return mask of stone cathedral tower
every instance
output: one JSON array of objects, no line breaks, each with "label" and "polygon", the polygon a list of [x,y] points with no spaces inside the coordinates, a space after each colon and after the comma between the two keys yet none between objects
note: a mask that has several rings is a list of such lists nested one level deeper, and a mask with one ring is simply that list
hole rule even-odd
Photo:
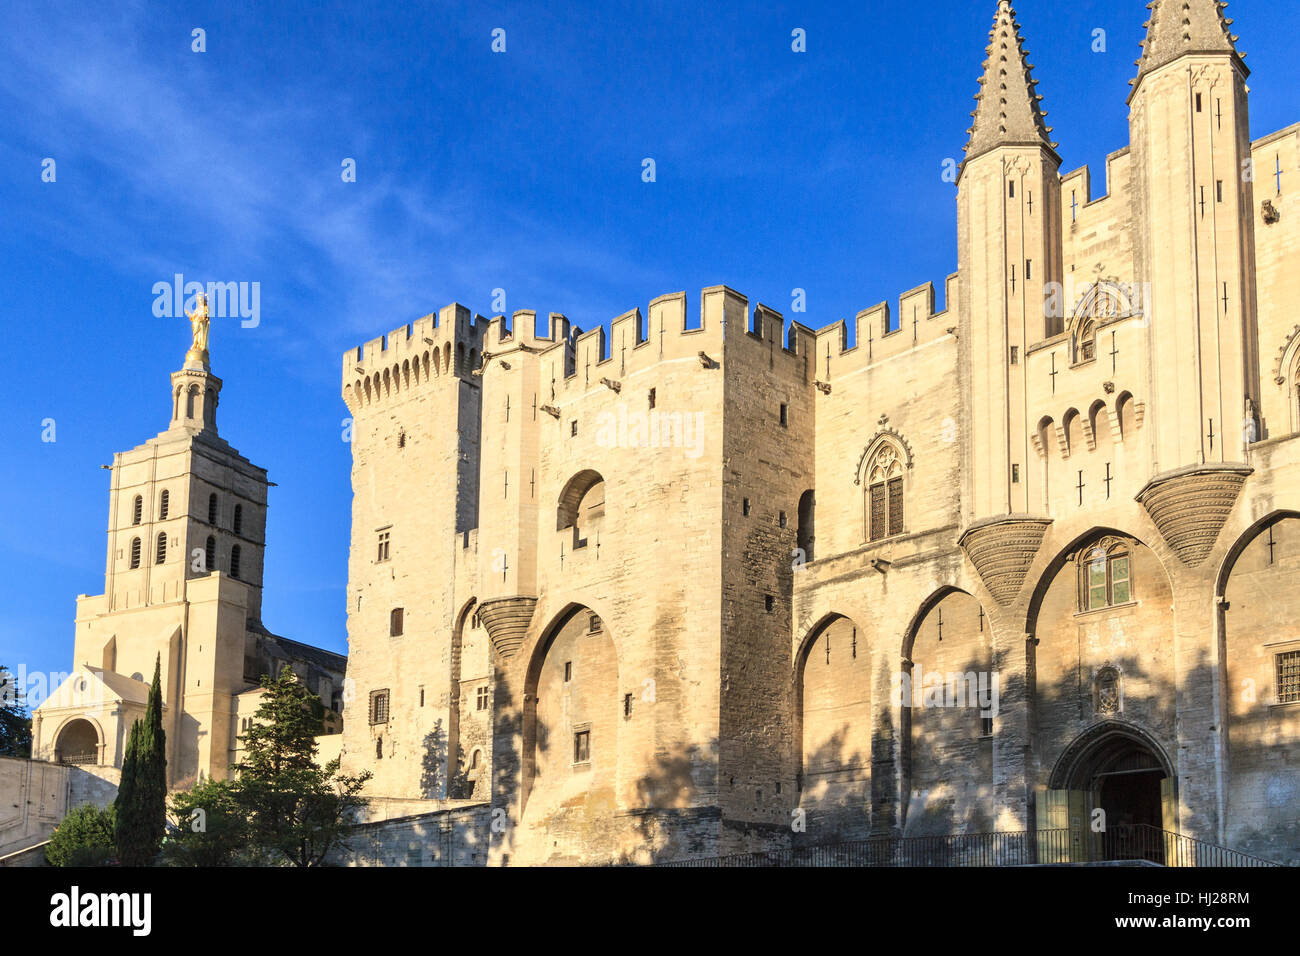
[{"label": "stone cathedral tower", "polygon": [[218,435],[216,415],[222,381],[210,370],[205,331],[171,378],[169,427],[137,448],[115,454],[110,470],[107,556],[103,594],[78,596],[73,672],[34,713],[34,755],[65,762],[120,768],[131,723],[142,715],[156,658],[160,661],[170,787],[184,787],[203,777],[223,778],[234,758],[240,721],[255,710],[260,675],[278,671],[278,662],[291,663],[330,706],[344,669],[344,658],[271,635],[260,623],[268,482],[266,471],[247,460]]}]

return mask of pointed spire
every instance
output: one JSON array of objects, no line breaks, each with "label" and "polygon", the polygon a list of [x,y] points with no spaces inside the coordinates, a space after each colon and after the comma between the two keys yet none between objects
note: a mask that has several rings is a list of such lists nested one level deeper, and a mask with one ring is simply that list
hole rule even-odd
[{"label": "pointed spire", "polygon": [[1145,25],[1148,34],[1142,43],[1143,54],[1136,64],[1139,68],[1137,78],[1131,82],[1134,86],[1148,73],[1188,53],[1227,53],[1242,59],[1235,46],[1238,39],[1230,30],[1233,20],[1224,16],[1227,0],[1152,0],[1148,4],[1151,16]]},{"label": "pointed spire", "polygon": [[1040,145],[1054,150],[1057,144],[1050,139],[1051,130],[1043,119],[1048,114],[1039,107],[1043,96],[1036,93],[1037,81],[1032,78],[1033,66],[1029,62],[1011,0],[999,0],[981,77],[976,110],[971,114],[974,119],[966,149],[966,161],[1001,145]]}]

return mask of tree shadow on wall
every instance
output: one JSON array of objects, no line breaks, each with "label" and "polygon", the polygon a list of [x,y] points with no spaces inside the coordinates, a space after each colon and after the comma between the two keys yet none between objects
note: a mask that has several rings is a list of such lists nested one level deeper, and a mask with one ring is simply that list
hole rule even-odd
[{"label": "tree shadow on wall", "polygon": [[638,845],[620,847],[616,863],[624,864],[648,864],[664,859],[688,858],[712,853],[721,822],[721,815],[717,808],[718,776],[718,743],[716,737],[705,747],[691,746],[672,753],[658,753],[650,770],[638,778],[634,785],[634,806],[627,811]]},{"label": "tree shadow on wall", "polygon": [[[1139,822],[1160,826],[1162,821],[1137,820],[1124,801],[1100,797],[1108,782],[1141,771],[1142,755],[1147,749],[1162,763],[1176,766],[1179,758],[1177,699],[1179,689],[1173,680],[1158,673],[1153,655],[1130,651],[1092,663],[1077,656],[1052,679],[1002,690],[1000,718],[1028,710],[1025,773],[1006,782],[1000,798],[993,770],[998,736],[982,737],[978,710],[955,711],[969,714],[969,720],[928,722],[912,719],[910,741],[902,741],[903,802],[906,837],[985,833],[1007,828],[999,821],[1007,800],[1024,799],[1026,830],[1038,826],[1036,799],[1039,788],[1089,790],[1113,808],[1102,826]],[[1208,737],[1201,742],[1209,749],[1215,677],[1208,650],[1202,650],[1183,682],[1184,708],[1206,707],[1206,721],[1185,720],[1185,728],[1204,725]],[[1092,738],[1115,740],[1115,733],[1133,738],[1131,765],[1101,768],[1089,755],[1095,752]],[[1205,830],[1207,821],[1179,819],[1178,830],[1194,829],[1200,838],[1215,842],[1214,834]],[[1034,668],[1041,671],[1044,655],[1040,645]],[[1125,744],[1120,743],[1116,759],[1123,759]],[[1181,784],[1197,783],[1195,773]],[[1153,740],[1155,749],[1140,743]]]},{"label": "tree shadow on wall", "polygon": [[[442,797],[443,769],[446,765],[447,749],[446,735],[443,730],[441,717],[435,721],[433,729],[424,737],[421,764],[420,793],[426,799],[438,799]],[[450,786],[446,796],[450,797]]]},{"label": "tree shadow on wall", "polygon": [[[995,828],[993,778],[993,738],[985,735],[978,695],[973,706],[969,696],[980,692],[964,680],[964,674],[991,674],[986,658],[976,652],[961,665],[934,672],[925,671],[924,655],[912,672],[921,682],[912,689],[911,706],[903,719],[900,733],[910,733],[910,739],[899,741],[901,772],[898,823],[904,837],[912,837],[989,832]],[[998,687],[999,705],[1002,697],[1024,700],[1024,680],[1016,676],[1008,687]],[[1000,666],[992,669],[1000,675],[1009,673]],[[954,687],[948,676],[960,674]],[[931,682],[932,676],[940,680],[938,689]]]},{"label": "tree shadow on wall", "polygon": [[842,725],[819,746],[804,758],[803,767],[798,768],[796,792],[790,814],[792,845],[801,845],[867,838],[871,830],[872,762],[870,752],[848,744],[853,730],[847,725]]}]

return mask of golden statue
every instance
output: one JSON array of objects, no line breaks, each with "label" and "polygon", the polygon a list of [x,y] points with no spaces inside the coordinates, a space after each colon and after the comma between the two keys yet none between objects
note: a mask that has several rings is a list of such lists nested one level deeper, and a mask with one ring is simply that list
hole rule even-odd
[{"label": "golden statue", "polygon": [[194,311],[184,313],[190,318],[192,333],[192,345],[187,355],[194,355],[206,361],[209,329],[209,307],[205,296],[201,291],[196,297],[196,307]]}]

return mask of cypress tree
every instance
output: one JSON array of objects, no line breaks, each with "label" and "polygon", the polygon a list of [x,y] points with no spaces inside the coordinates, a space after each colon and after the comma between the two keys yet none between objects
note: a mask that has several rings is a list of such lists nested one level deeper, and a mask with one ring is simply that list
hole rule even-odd
[{"label": "cypress tree", "polygon": [[135,720],[130,732],[124,758],[120,788],[115,804],[116,815],[115,834],[119,860],[123,865],[138,866],[151,864],[157,856],[165,829],[166,807],[166,778],[165,733],[162,726],[162,709],[159,654],[143,720]]}]

